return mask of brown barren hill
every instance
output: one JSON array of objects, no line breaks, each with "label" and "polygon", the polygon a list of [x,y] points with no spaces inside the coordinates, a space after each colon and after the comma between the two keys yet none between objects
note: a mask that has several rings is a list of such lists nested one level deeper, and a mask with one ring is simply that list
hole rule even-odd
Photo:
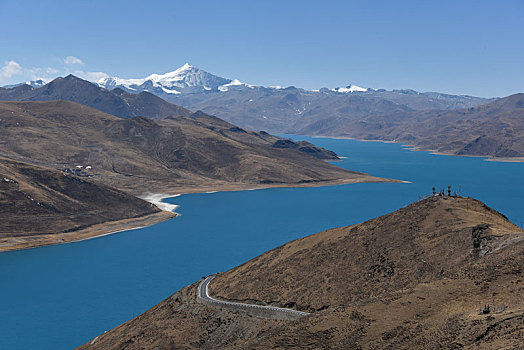
[{"label": "brown barren hill", "polygon": [[[146,203],[137,199],[128,202],[124,197],[122,203],[112,199],[111,205],[96,200],[102,187],[108,192],[110,186],[137,196],[142,196],[153,193],[172,194],[209,191],[291,186],[316,186],[348,183],[393,181],[339,168],[325,161],[338,159],[335,153],[308,143],[282,139],[263,132],[258,133],[242,129],[215,117],[199,112],[186,116],[175,116],[157,121],[142,117],[123,119],[77,103],[66,101],[42,102],[0,102],[0,157],[56,170],[86,184],[82,189],[85,196],[80,201],[81,205],[63,205],[70,210],[60,213],[62,220],[54,216],[36,216],[26,219],[11,210],[15,208],[7,198],[0,207],[5,218],[6,235],[15,232],[20,238],[3,241],[2,250],[42,245],[44,241],[58,243],[129,228],[129,223],[122,225],[99,225],[103,223],[119,219],[128,220]],[[38,228],[46,228],[48,234],[59,233],[67,229],[78,233],[79,227],[83,228],[83,234],[68,235],[68,237],[49,236],[44,240],[35,240],[33,235],[42,233]],[[23,180],[27,183],[41,184],[35,171],[33,180],[28,174]],[[161,220],[159,219],[135,222],[134,226],[141,226]],[[155,214],[161,218],[172,217],[172,213]],[[109,218],[107,210],[112,205],[114,209]],[[26,220],[17,227],[16,222]],[[93,193],[86,193],[89,188]]]},{"label": "brown barren hill", "polygon": [[92,181],[104,183],[139,195],[148,192],[179,193],[209,190],[279,186],[304,186],[373,181],[391,181],[339,168],[323,160],[337,158],[330,152],[309,144],[296,143],[287,148],[273,147],[278,139],[266,133],[257,133],[245,130],[202,113],[196,113],[188,117],[174,117],[157,121],[142,117],[122,119],[76,103],[64,101],[45,102],[0,102],[0,155],[56,169],[74,170],[80,165],[85,170],[88,165]]},{"label": "brown barren hill", "polygon": [[102,184],[94,183],[86,179],[61,172],[0,157],[0,251],[59,243],[91,237],[103,233],[150,224],[173,216],[174,214],[163,212],[151,204],[128,194]]},{"label": "brown barren hill", "polygon": [[312,313],[295,321],[281,321],[258,318],[240,311],[232,311],[213,306],[206,306],[195,301],[197,284],[185,288],[138,317],[96,338],[80,348],[91,349],[199,348],[207,349],[218,348],[265,349],[269,348],[332,349],[501,349],[522,349],[524,335],[524,287],[522,266],[524,262],[524,232],[499,213],[474,199],[439,196],[419,201],[397,211],[357,225],[330,230],[288,243],[217,276],[211,283],[211,295],[218,299],[290,307]]}]

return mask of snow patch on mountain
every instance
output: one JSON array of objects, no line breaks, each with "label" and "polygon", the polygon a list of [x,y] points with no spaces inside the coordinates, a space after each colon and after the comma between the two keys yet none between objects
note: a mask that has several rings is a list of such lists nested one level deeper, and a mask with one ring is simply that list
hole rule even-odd
[{"label": "snow patch on mountain", "polygon": [[369,89],[360,87],[355,85],[354,85],[351,84],[346,87],[340,87],[332,89],[329,89],[334,92],[344,93],[363,92],[369,91]]},{"label": "snow patch on mountain", "polygon": [[[161,86],[162,91],[168,94],[181,94],[181,92],[174,89],[170,90]],[[205,86],[204,89],[206,88]]]},{"label": "snow patch on mountain", "polygon": [[218,90],[224,92],[228,91],[231,87],[244,87],[253,88],[254,86],[249,84],[243,83],[237,79],[235,79],[230,82],[226,84],[222,85],[218,87]]},{"label": "snow patch on mountain", "polygon": [[31,86],[35,88],[39,88],[45,85],[46,83],[47,82],[41,79],[39,79],[37,80],[29,81],[24,84],[26,84]]},{"label": "snow patch on mountain", "polygon": [[39,88],[45,85],[47,83],[43,80],[41,79],[37,79],[39,80],[28,81],[24,83],[15,84],[9,85],[4,86],[4,88],[11,88],[23,85],[28,85],[34,88]]},{"label": "snow patch on mountain", "polygon": [[97,81],[98,85],[107,89],[113,89],[117,87],[124,87],[130,90],[137,90],[137,87],[144,83],[145,79],[123,79],[116,77],[105,77]]}]

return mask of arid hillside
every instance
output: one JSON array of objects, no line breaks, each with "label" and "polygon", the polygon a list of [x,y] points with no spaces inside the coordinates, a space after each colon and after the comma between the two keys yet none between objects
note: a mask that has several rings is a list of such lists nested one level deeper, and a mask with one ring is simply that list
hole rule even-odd
[{"label": "arid hillside", "polygon": [[62,172],[7,159],[0,157],[0,251],[63,242],[84,238],[82,230],[91,227],[94,233],[97,225],[112,223],[112,228],[124,228],[133,222],[150,223],[173,215],[162,212],[154,205],[116,189]]},{"label": "arid hillside", "polygon": [[94,339],[80,348],[87,349],[203,348],[260,349],[281,348],[320,349],[521,349],[524,336],[524,287],[522,266],[524,262],[524,232],[499,213],[474,199],[439,196],[419,201],[397,211],[357,225],[329,230],[285,244],[227,272],[219,274],[211,283],[211,294],[218,299],[290,307],[312,313],[295,321],[282,321],[262,319],[244,313],[196,303],[196,284],[185,288],[138,317]]},{"label": "arid hillside", "polygon": [[322,160],[337,158],[333,153],[306,143],[289,143],[265,133],[250,132],[201,113],[196,113],[188,117],[176,117],[155,121],[141,117],[122,119],[76,103],[64,101],[45,102],[0,102],[0,155],[53,168],[88,176],[93,182],[100,182],[138,194],[162,191],[169,193],[177,193],[205,188],[219,189],[224,188],[290,185],[297,186],[384,180],[364,174],[341,169]]}]

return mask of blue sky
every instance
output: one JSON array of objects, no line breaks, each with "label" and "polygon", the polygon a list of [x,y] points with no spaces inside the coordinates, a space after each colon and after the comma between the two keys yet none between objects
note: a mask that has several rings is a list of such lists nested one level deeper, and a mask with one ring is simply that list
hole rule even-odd
[{"label": "blue sky", "polygon": [[187,62],[214,74],[258,85],[292,85],[310,89],[345,86],[351,83],[366,87],[393,89],[401,88],[483,96],[501,96],[524,91],[524,0],[464,1],[230,1],[48,1],[0,0],[0,86],[39,77],[49,78],[70,73],[93,79],[104,74],[126,78],[141,78],[150,74],[171,71]]}]

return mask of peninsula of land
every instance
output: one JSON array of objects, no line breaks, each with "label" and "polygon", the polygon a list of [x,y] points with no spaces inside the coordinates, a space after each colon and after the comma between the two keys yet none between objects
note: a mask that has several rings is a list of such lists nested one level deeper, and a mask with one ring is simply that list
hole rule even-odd
[{"label": "peninsula of land", "polygon": [[[72,76],[50,82],[41,94],[34,94],[31,99],[72,98],[97,107],[101,110],[70,101],[44,101],[0,102],[0,207],[2,211],[0,223],[0,251],[42,246],[84,239],[123,230],[145,226],[176,216],[172,208],[155,200],[149,202],[142,199],[151,194],[176,195],[185,193],[240,190],[279,187],[305,187],[367,182],[389,182],[394,181],[336,167],[326,161],[339,159],[335,153],[304,141],[297,142],[271,135],[263,131],[257,132],[243,129],[202,112],[193,113],[145,92],[141,98],[131,98],[126,94],[106,90]],[[135,115],[141,111],[152,114],[155,119]],[[117,117],[100,110],[119,111]],[[128,109],[118,109],[125,104]]]}]

